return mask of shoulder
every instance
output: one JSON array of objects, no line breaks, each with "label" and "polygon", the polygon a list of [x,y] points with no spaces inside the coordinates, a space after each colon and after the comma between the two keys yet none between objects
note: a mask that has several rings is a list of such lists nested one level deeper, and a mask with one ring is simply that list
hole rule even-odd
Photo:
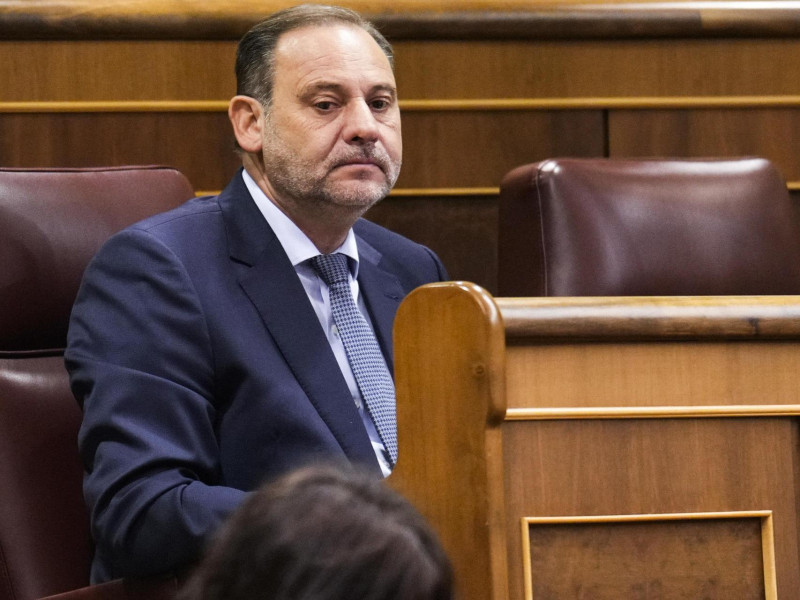
[{"label": "shoulder", "polygon": [[359,241],[359,254],[375,253],[371,258],[396,275],[404,274],[418,280],[417,285],[428,282],[446,280],[447,276],[445,269],[437,255],[427,247],[365,219],[361,219],[352,227]]},{"label": "shoulder", "polygon": [[120,249],[140,245],[157,247],[162,246],[180,254],[182,250],[188,252],[213,242],[215,238],[224,236],[220,208],[216,196],[194,198],[171,210],[153,215],[129,226],[111,236],[97,254],[101,255],[113,248]]},{"label": "shoulder", "polygon": [[131,230],[147,231],[156,234],[169,231],[173,229],[191,227],[195,223],[212,220],[221,213],[218,196],[205,196],[191,199],[179,206],[168,211],[156,214],[134,224],[126,229]]},{"label": "shoulder", "polygon": [[83,287],[88,288],[94,284],[112,289],[120,289],[140,285],[145,281],[159,281],[174,288],[179,280],[197,279],[197,275],[212,269],[227,257],[226,236],[218,205],[214,197],[193,199],[174,209],[151,216],[127,227],[109,237],[90,260],[82,277]]}]

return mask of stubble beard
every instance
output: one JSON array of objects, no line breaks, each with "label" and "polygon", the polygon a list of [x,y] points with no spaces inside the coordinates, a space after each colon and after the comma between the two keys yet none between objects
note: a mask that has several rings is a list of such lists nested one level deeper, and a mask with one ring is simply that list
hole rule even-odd
[{"label": "stubble beard", "polygon": [[[264,169],[276,193],[281,195],[282,199],[298,206],[304,206],[334,217],[346,213],[355,220],[376,203],[388,195],[399,176],[401,161],[391,159],[386,151],[371,144],[357,146],[328,159],[321,164],[310,164],[279,143],[266,142],[263,148]],[[366,159],[376,162],[384,175],[383,181],[354,179],[338,180],[332,176],[336,168],[352,160]]]}]

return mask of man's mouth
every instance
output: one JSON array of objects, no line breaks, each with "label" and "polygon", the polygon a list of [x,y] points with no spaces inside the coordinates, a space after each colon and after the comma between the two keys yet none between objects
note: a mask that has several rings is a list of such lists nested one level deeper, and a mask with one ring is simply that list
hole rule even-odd
[{"label": "man's mouth", "polygon": [[351,159],[339,162],[334,168],[347,167],[374,167],[384,171],[382,164],[378,161],[373,159],[367,158],[359,158],[357,159]]},{"label": "man's mouth", "polygon": [[386,162],[384,158],[377,149],[369,148],[365,148],[360,152],[353,153],[348,156],[346,155],[335,162],[335,168],[348,166],[361,167],[377,167],[382,171],[386,172]]},{"label": "man's mouth", "polygon": [[349,159],[341,162],[339,166],[346,165],[372,165],[379,166],[377,161],[373,159],[367,158],[358,158],[354,159]]}]

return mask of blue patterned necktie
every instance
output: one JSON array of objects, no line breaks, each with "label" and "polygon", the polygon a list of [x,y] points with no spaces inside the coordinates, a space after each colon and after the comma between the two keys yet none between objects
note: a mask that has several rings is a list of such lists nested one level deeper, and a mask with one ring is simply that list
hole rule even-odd
[{"label": "blue patterned necktie", "polygon": [[393,382],[373,331],[354,301],[350,285],[347,257],[340,253],[314,256],[311,260],[311,264],[323,281],[328,285],[332,314],[357,384],[364,400],[368,412],[385,447],[389,454],[392,467],[396,464],[398,452],[396,426],[395,391]]}]

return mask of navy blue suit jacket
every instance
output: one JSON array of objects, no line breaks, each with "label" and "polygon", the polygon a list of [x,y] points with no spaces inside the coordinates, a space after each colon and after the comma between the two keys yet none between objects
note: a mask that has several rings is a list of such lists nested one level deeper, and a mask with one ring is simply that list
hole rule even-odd
[{"label": "navy blue suit jacket", "polygon": [[[85,412],[78,442],[86,472],[84,488],[96,547],[92,581],[177,569],[196,558],[207,538],[252,488],[279,473],[313,461],[349,460],[381,474],[369,438],[319,322],[290,261],[238,175],[219,196],[194,199],[172,211],[149,218],[111,237],[89,265],[73,310],[65,356],[73,390]],[[442,264],[430,250],[363,219],[354,226],[360,257],[359,284],[388,365],[392,366],[392,324],[400,300],[416,286],[447,278]]]}]

